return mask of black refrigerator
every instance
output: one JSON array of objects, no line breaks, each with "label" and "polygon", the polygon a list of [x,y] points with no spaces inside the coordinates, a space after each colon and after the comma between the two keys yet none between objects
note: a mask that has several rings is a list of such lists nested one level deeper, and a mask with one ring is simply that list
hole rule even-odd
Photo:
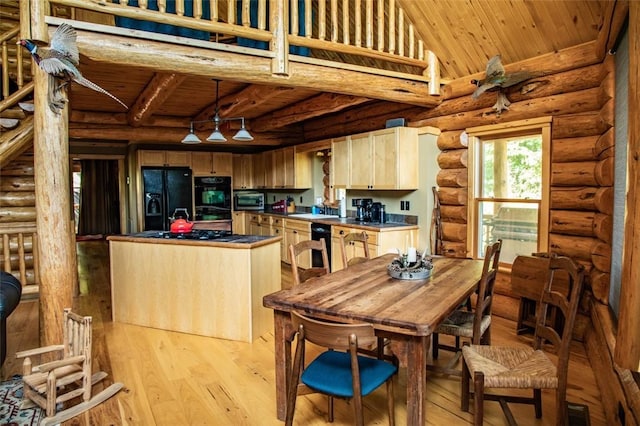
[{"label": "black refrigerator", "polygon": [[[190,168],[167,167],[158,168],[148,167],[142,167],[143,182],[144,230],[157,230],[166,231],[170,230],[171,217],[177,209],[186,209],[189,220],[193,220],[193,183],[192,172]],[[179,210],[178,217],[184,217],[183,210]]]}]

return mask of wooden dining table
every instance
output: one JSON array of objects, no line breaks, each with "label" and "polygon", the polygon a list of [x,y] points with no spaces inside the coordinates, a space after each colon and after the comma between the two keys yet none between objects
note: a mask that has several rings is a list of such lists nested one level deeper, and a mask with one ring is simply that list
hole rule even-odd
[{"label": "wooden dining table", "polygon": [[364,322],[372,324],[378,336],[389,338],[391,350],[398,358],[401,366],[407,368],[407,384],[406,393],[408,425],[425,425],[427,363],[431,334],[442,321],[474,292],[481,277],[483,262],[479,260],[434,257],[432,274],[426,279],[405,280],[392,278],[387,271],[387,267],[397,256],[393,254],[387,254],[330,274],[311,279],[300,285],[264,296],[263,305],[274,310],[274,328],[277,418],[284,421],[286,412],[286,398],[292,359],[291,346],[294,333],[289,312],[295,310],[313,316],[341,322]]}]

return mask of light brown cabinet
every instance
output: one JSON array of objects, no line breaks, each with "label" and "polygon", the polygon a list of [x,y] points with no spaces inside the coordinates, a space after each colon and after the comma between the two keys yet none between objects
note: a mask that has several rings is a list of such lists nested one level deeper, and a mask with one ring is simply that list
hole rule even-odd
[{"label": "light brown cabinet", "polygon": [[247,234],[246,222],[245,221],[246,212],[242,211],[236,211],[232,213],[232,230],[234,234],[239,234],[243,235]]},{"label": "light brown cabinet", "polygon": [[140,167],[166,167],[170,166],[175,167],[191,167],[191,152],[187,151],[174,151],[152,150],[138,150],[138,162]]},{"label": "light brown cabinet", "polygon": [[349,180],[350,162],[351,156],[349,142],[348,138],[341,138],[337,139],[333,139],[331,143],[332,155],[330,179],[331,179],[331,186],[333,189],[340,188],[348,188],[350,183]]},{"label": "light brown cabinet", "polygon": [[[407,245],[412,241],[417,241],[418,228],[412,229],[399,229],[387,231],[375,231],[367,230],[369,254],[371,258],[377,257],[390,252],[396,252],[396,249],[405,250]],[[353,228],[345,226],[332,226],[332,271],[337,271],[344,268],[341,255],[341,248],[340,235],[344,235],[355,232],[364,232],[359,228]],[[355,245],[347,247],[347,259],[356,256],[364,256],[363,250],[358,246]]]},{"label": "light brown cabinet", "polygon": [[[311,235],[310,222],[292,219],[284,219],[284,245],[286,256],[283,260],[287,263],[291,263],[288,250],[289,245],[298,243],[298,242],[311,239]],[[307,268],[311,267],[311,253],[307,252],[300,255],[298,259],[298,265],[302,268]]]},{"label": "light brown cabinet", "polygon": [[312,187],[312,165],[311,160],[312,156],[312,152],[298,153],[294,147],[288,147],[271,151],[271,186],[268,181],[269,175],[267,173],[267,187],[276,188],[303,189]]},{"label": "light brown cabinet", "polygon": [[[418,132],[417,128],[397,127],[347,137],[346,141],[338,140],[331,146],[337,148],[332,154],[332,169],[336,174],[333,178],[334,187],[345,187],[349,189],[382,190],[417,189],[419,185],[418,166],[419,159],[418,144]],[[340,170],[349,170],[348,178],[340,174]]]},{"label": "light brown cabinet", "polygon": [[[252,163],[253,161],[252,174],[253,186],[257,189],[262,189],[267,188],[267,170],[271,170],[270,162],[271,160],[271,152],[266,152],[262,153],[252,154]],[[269,185],[271,182],[269,179]]]},{"label": "light brown cabinet", "polygon": [[233,189],[239,190],[253,188],[253,154],[233,154]]},{"label": "light brown cabinet", "polygon": [[233,172],[233,162],[231,153],[192,152],[191,157],[191,166],[194,176],[232,176]]}]

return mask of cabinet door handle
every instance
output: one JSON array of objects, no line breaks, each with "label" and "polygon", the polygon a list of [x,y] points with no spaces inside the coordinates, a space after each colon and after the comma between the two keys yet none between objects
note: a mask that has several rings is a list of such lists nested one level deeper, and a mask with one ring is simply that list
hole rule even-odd
[{"label": "cabinet door handle", "polygon": [[342,230],[340,231],[339,232],[340,235],[344,235],[345,232]]}]

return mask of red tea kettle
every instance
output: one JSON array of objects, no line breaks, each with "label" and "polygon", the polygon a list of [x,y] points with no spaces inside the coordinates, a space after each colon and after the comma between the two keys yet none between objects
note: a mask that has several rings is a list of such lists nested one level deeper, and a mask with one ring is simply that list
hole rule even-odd
[{"label": "red tea kettle", "polygon": [[[194,224],[188,221],[189,216],[186,208],[177,208],[174,212],[172,217],[170,217],[171,221],[170,230],[171,233],[184,233],[191,232]],[[178,216],[178,218],[175,217]]]}]

